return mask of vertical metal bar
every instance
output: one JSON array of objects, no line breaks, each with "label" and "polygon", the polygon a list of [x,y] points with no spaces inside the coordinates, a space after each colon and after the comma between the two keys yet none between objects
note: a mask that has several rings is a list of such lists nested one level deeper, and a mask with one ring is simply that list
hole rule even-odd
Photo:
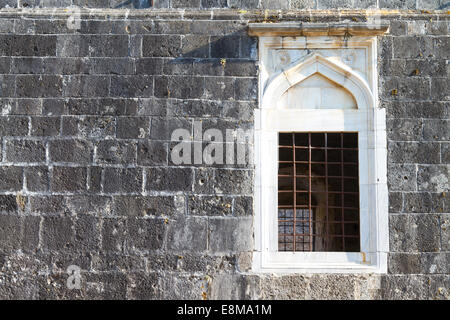
[{"label": "vertical metal bar", "polygon": [[344,221],[344,172],[344,133],[341,132],[341,210],[342,216],[341,220],[342,232],[342,239],[343,251],[345,251],[345,242]]},{"label": "vertical metal bar", "polygon": [[296,249],[296,162],[295,164],[296,159],[295,152],[296,154],[295,143],[295,134],[293,131],[292,135],[293,159],[293,192],[293,221],[293,229],[294,227],[293,234],[293,250],[295,253]]},{"label": "vertical metal bar", "polygon": [[312,168],[311,162],[312,158],[311,151],[311,133],[308,133],[308,159],[309,165],[308,163],[309,171],[309,178],[308,195],[309,199],[308,200],[309,223],[309,251],[313,251],[313,240],[312,221],[312,210],[311,206],[312,200],[312,190],[311,186],[312,178],[311,180],[312,172]]},{"label": "vertical metal bar", "polygon": [[328,190],[328,154],[327,150],[328,144],[328,137],[326,132],[325,135],[325,182],[326,202],[326,231],[325,246],[325,250],[328,251],[330,250],[329,231],[329,226],[328,197],[329,197]]}]

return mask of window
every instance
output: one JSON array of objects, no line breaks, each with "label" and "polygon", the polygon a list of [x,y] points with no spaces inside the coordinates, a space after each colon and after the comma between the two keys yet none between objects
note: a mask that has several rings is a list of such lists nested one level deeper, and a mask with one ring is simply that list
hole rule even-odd
[{"label": "window", "polygon": [[249,32],[259,36],[260,54],[260,106],[255,115],[255,147],[256,175],[255,198],[255,248],[253,256],[253,268],[254,272],[301,273],[331,272],[336,273],[386,272],[388,244],[388,212],[387,205],[385,112],[377,106],[377,69],[376,34],[386,31],[383,27],[367,30],[367,36],[361,36],[361,28],[356,28],[360,35],[346,38],[353,31],[349,26],[340,37],[338,29],[335,36],[328,36],[331,26],[322,35],[313,24],[314,37],[284,37],[286,32],[291,36],[295,29],[301,34],[306,34],[309,27],[286,23],[273,26],[255,24]]},{"label": "window", "polygon": [[334,133],[329,132],[321,133],[305,133],[293,132],[291,133],[279,133],[278,180],[278,251],[320,251],[331,252],[335,251],[354,252],[360,252],[359,221],[359,192],[358,169],[358,133]]}]

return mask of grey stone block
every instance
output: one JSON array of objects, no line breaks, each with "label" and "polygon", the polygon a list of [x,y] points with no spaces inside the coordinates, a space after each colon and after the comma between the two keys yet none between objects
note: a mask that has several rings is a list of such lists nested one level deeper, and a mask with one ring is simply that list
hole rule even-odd
[{"label": "grey stone block", "polygon": [[169,217],[179,215],[183,215],[185,211],[185,201],[184,196],[178,196],[118,196],[114,198],[113,214],[119,216],[136,216],[143,217],[148,216],[152,217],[157,216]]},{"label": "grey stone block", "polygon": [[66,139],[62,140],[52,140],[49,145],[50,160],[53,162],[66,162],[82,164],[87,164],[92,162],[93,152],[93,144],[89,141],[85,140],[73,139]]},{"label": "grey stone block", "polygon": [[240,42],[240,36],[223,36],[225,37],[212,36],[210,41],[211,41],[210,47],[211,58],[239,58],[240,56],[239,52]]},{"label": "grey stone block", "polygon": [[30,134],[33,136],[54,136],[59,135],[61,118],[59,117],[32,117],[31,120],[31,130]]},{"label": "grey stone block", "polygon": [[16,197],[12,195],[1,195],[0,198],[0,213],[13,213],[18,209],[18,205],[16,199]]},{"label": "grey stone block", "polygon": [[256,78],[236,78],[235,83],[235,100],[257,101],[256,100],[257,98],[258,82]]},{"label": "grey stone block", "polygon": [[86,190],[87,172],[87,168],[77,167],[63,167],[57,166],[53,168],[51,182],[51,187],[52,191],[57,192],[78,192]]},{"label": "grey stone block", "polygon": [[2,251],[7,252],[13,250],[19,249],[21,246],[21,234],[22,222],[20,217],[16,215],[0,215],[0,247]]},{"label": "grey stone block", "polygon": [[67,116],[62,117],[62,135],[67,136],[77,136],[93,138],[110,138],[115,136],[115,128],[116,126],[114,117],[87,116],[77,117]]},{"label": "grey stone block", "polygon": [[208,226],[207,220],[203,218],[193,217],[187,217],[185,218],[179,218],[174,221],[169,221],[168,228],[167,249],[175,251],[192,251],[198,253],[205,251],[207,248]]},{"label": "grey stone block", "polygon": [[434,214],[419,214],[415,215],[396,215],[390,217],[390,230],[394,230],[390,234],[390,250],[393,252],[436,252],[441,250],[440,234],[440,227],[439,216]]},{"label": "grey stone block", "polygon": [[109,95],[109,78],[105,76],[89,75],[88,76],[82,75],[81,76],[77,75],[72,76],[65,76],[64,78],[63,97],[91,97],[96,96],[101,97],[105,97]]},{"label": "grey stone block", "polygon": [[163,245],[165,237],[166,229],[166,225],[163,219],[156,218],[146,219],[135,218],[131,218],[127,220],[128,229],[128,233],[130,236],[128,245],[130,250],[142,250],[144,251],[161,249]]},{"label": "grey stone block", "polygon": [[178,192],[183,191],[192,191],[192,186],[193,174],[192,169],[188,168],[180,168],[170,167],[168,168],[162,167],[158,168],[150,168],[146,169],[147,180],[146,187],[146,191],[174,191]]},{"label": "grey stone block", "polygon": [[136,143],[133,141],[122,141],[108,140],[98,141],[97,148],[97,162],[101,163],[124,164],[131,164],[136,163]]},{"label": "grey stone block", "polygon": [[84,252],[88,251],[99,250],[100,246],[100,220],[99,218],[84,214],[80,214],[76,219],[74,223],[75,234],[75,238],[76,242],[74,250],[77,251]]},{"label": "grey stone block", "polygon": [[450,189],[449,180],[449,166],[423,166],[419,165],[417,174],[418,190],[422,191],[441,192],[446,192]]},{"label": "grey stone block", "polygon": [[233,213],[233,200],[231,197],[211,196],[189,196],[188,199],[188,211],[189,215],[208,216],[231,216]]},{"label": "grey stone block", "polygon": [[166,76],[162,77],[156,76],[154,80],[155,81],[154,96],[160,98],[168,98],[191,99],[197,99],[202,97],[204,93],[205,79],[204,77],[184,76]]},{"label": "grey stone block", "polygon": [[28,133],[28,124],[29,122],[28,117],[22,116],[0,116],[0,136],[26,136]]},{"label": "grey stone block", "polygon": [[11,166],[2,166],[0,169],[0,191],[18,191],[22,190],[23,180],[23,170],[21,167]]},{"label": "grey stone block", "polygon": [[168,148],[167,144],[159,141],[150,141],[139,141],[137,149],[137,161],[139,165],[151,165],[149,166],[158,165],[166,165],[168,161],[168,154],[167,152]]},{"label": "grey stone block", "polygon": [[19,97],[35,98],[50,97],[61,97],[63,93],[63,77],[55,75],[18,75],[16,79],[16,95]]},{"label": "grey stone block", "polygon": [[421,254],[415,253],[405,253],[397,252],[399,253],[390,252],[388,258],[388,273],[393,274],[414,274],[421,273]]},{"label": "grey stone block", "polygon": [[73,221],[68,217],[43,217],[42,234],[43,249],[47,250],[62,250],[69,251],[76,246],[74,230],[73,229]]},{"label": "grey stone block", "polygon": [[138,168],[129,168],[125,169],[119,168],[104,168],[104,182],[103,191],[107,193],[114,193],[123,192],[128,193],[132,192],[134,193],[138,193],[142,192],[142,169]]},{"label": "grey stone block", "polygon": [[108,218],[104,218],[102,225],[102,249],[106,252],[124,252],[125,247],[127,232],[126,219]]},{"label": "grey stone block", "polygon": [[6,148],[6,161],[13,162],[44,162],[46,158],[45,144],[43,141],[27,140],[9,140],[5,142]]},{"label": "grey stone block", "polygon": [[388,187],[390,191],[417,191],[417,169],[416,165],[398,164],[388,164]]},{"label": "grey stone block", "polygon": [[422,139],[423,121],[420,119],[388,119],[387,122],[387,137],[389,140],[400,141],[417,141]]},{"label": "grey stone block", "polygon": [[147,117],[117,117],[117,125],[116,134],[117,138],[122,139],[137,139],[137,138],[141,139],[148,138],[150,133],[150,119]]},{"label": "grey stone block", "polygon": [[173,131],[177,129],[185,129],[189,132],[192,132],[192,121],[182,117],[174,118],[159,118],[154,117],[151,121],[151,125],[150,138],[157,140],[166,140],[170,142]]},{"label": "grey stone block", "polygon": [[403,208],[404,212],[417,213],[428,212],[433,213],[439,213],[443,212],[444,208],[444,194],[440,193],[436,193],[422,192],[414,193],[410,192],[404,194],[404,206]]},{"label": "grey stone block", "polygon": [[181,52],[181,36],[177,35],[143,35],[142,50],[143,57],[178,57]]},{"label": "grey stone block", "polygon": [[39,167],[28,167],[24,169],[24,173],[26,181],[26,188],[28,191],[39,192],[44,192],[49,190],[49,172],[48,167],[41,166]]},{"label": "grey stone block", "polygon": [[111,82],[110,95],[113,97],[123,97],[127,98],[136,97],[153,97],[153,77],[149,76],[141,75],[136,76],[111,76]]},{"label": "grey stone block", "polygon": [[234,252],[251,251],[253,247],[252,219],[246,218],[211,218],[209,221],[209,248],[213,253],[226,252]]},{"label": "grey stone block", "polygon": [[409,142],[388,142],[388,157],[392,163],[418,163],[427,164],[440,163],[440,148],[438,143],[429,143]]}]

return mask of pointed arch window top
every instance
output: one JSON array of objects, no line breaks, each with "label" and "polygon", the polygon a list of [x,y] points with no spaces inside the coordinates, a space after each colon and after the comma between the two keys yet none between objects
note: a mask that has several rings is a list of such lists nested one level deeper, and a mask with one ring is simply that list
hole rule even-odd
[{"label": "pointed arch window top", "polygon": [[359,75],[346,65],[331,58],[324,57],[319,53],[312,53],[290,65],[267,81],[267,84],[263,91],[263,95],[262,108],[272,108],[278,105],[278,101],[283,101],[282,96],[289,90],[295,87],[314,76],[318,75],[343,88],[345,91],[350,93],[356,101],[358,108],[370,108],[374,106],[372,93],[368,83]]}]

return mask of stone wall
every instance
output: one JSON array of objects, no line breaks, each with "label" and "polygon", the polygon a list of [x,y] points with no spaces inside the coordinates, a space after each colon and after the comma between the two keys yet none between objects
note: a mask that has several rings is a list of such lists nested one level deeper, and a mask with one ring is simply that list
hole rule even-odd
[{"label": "stone wall", "polygon": [[88,8],[125,8],[136,9],[151,8],[196,9],[227,8],[234,9],[289,9],[293,10],[300,9],[317,9],[321,10],[328,9],[389,9],[412,10],[416,9],[435,10],[449,9],[450,3],[446,0],[0,0],[0,7],[23,8],[30,8],[37,7],[42,8],[65,7],[73,5]]},{"label": "stone wall", "polygon": [[[443,12],[383,12],[381,19],[391,23],[390,34],[379,39],[380,106],[387,109],[390,219],[390,254],[387,275],[257,275],[251,273],[253,195],[253,166],[207,165],[175,166],[169,156],[174,144],[169,138],[175,128],[193,129],[194,122],[201,121],[204,129],[253,129],[253,112],[257,106],[257,40],[246,35],[248,22],[268,19],[275,21],[291,20],[307,22],[366,21],[365,11],[314,12],[296,11],[273,12],[269,15],[256,11],[151,11],[91,10],[82,12],[83,19],[79,31],[67,28],[68,13],[62,10],[0,10],[0,298],[57,299],[77,298],[146,299],[214,299],[218,298],[335,299],[448,299],[450,295],[450,222],[448,189],[449,137],[448,127],[449,93],[449,16]],[[66,285],[68,265],[80,266],[82,275],[81,290],[69,290]],[[428,4],[440,1],[417,1]]]}]

